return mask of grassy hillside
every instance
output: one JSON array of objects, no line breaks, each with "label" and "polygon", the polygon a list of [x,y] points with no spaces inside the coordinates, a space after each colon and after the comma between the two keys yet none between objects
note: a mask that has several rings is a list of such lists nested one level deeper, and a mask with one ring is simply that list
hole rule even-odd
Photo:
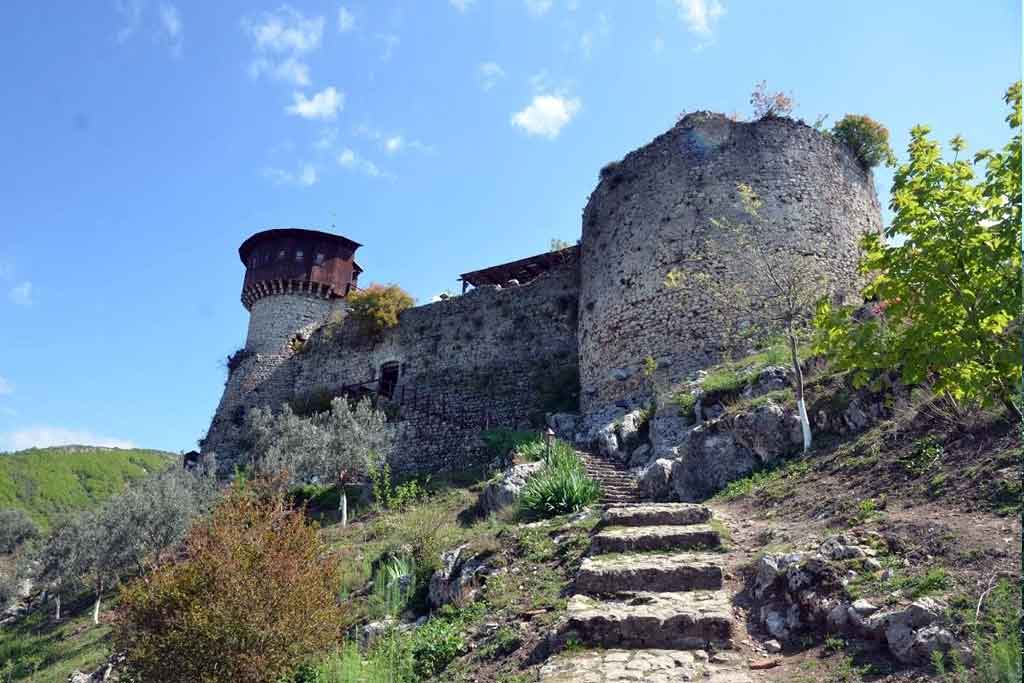
[{"label": "grassy hillside", "polygon": [[128,482],[167,467],[176,462],[176,456],[170,453],[152,450],[87,447],[55,447],[51,448],[32,449],[0,455],[0,508],[13,507],[24,509],[41,526],[48,528],[52,521],[62,514],[89,508],[121,491]]}]

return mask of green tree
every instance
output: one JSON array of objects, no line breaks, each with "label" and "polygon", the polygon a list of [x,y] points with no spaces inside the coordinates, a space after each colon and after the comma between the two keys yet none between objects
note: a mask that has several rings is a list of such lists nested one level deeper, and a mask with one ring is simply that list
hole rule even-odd
[{"label": "green tree", "polygon": [[[895,217],[883,237],[869,234],[864,241],[863,271],[873,277],[864,294],[876,302],[872,314],[852,316],[852,310],[822,305],[818,314],[819,348],[828,353],[839,366],[853,369],[856,382],[866,384],[877,371],[899,368],[906,383],[934,381],[935,389],[962,403],[1004,405],[1019,421],[1021,413],[1013,398],[1021,377],[1021,82],[1011,85],[1004,98],[1011,111],[1006,118],[1012,132],[1011,141],[1000,151],[983,150],[970,159],[959,158],[967,145],[959,135],[951,140],[954,159],[944,160],[940,145],[928,137],[929,129],[919,125],[910,132],[909,161],[898,168],[893,182],[891,205]],[[976,170],[984,164],[984,178],[976,178]]]},{"label": "green tree", "polygon": [[370,334],[377,335],[389,328],[397,325],[400,313],[414,305],[414,298],[396,284],[384,285],[374,283],[364,289],[351,291],[346,299],[349,311],[347,316],[362,325]]}]

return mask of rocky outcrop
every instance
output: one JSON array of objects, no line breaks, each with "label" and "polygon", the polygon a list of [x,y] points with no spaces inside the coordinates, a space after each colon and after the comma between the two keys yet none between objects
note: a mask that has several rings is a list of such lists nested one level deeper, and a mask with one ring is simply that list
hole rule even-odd
[{"label": "rocky outcrop", "polygon": [[962,661],[969,661],[970,653],[942,624],[944,605],[935,599],[924,597],[898,607],[882,610],[865,599],[851,600],[845,589],[843,560],[869,561],[875,553],[873,548],[856,544],[847,538],[840,536],[828,539],[813,553],[768,554],[759,559],[750,589],[759,606],[755,613],[759,622],[771,636],[781,641],[791,641],[806,633],[826,634],[833,633],[859,638],[886,647],[893,657],[905,664],[921,665],[929,663],[933,652],[958,651]]},{"label": "rocky outcrop", "polygon": [[484,515],[488,515],[503,508],[514,505],[518,502],[520,492],[530,477],[538,471],[544,464],[540,462],[534,462],[515,465],[510,468],[486,485],[478,497],[478,510]]},{"label": "rocky outcrop", "polygon": [[441,568],[435,571],[430,579],[428,589],[428,600],[432,606],[439,607],[448,604],[462,605],[472,601],[477,591],[496,568],[490,561],[490,555],[482,554],[467,557],[465,552],[469,545],[463,545],[441,554]]}]

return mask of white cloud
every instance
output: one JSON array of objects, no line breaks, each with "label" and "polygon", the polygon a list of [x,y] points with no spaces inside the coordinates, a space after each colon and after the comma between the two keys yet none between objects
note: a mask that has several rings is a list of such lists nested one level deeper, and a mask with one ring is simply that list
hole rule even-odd
[{"label": "white cloud", "polygon": [[338,13],[338,28],[339,32],[344,33],[351,31],[355,28],[355,17],[345,6],[340,6]]},{"label": "white cloud", "polygon": [[255,79],[265,74],[272,79],[305,86],[310,83],[309,66],[302,60],[302,56],[318,49],[321,45],[325,22],[322,16],[308,17],[289,5],[283,5],[274,12],[265,12],[257,18],[244,18],[241,27],[250,37],[257,55],[249,65],[249,75]]},{"label": "white cloud", "polygon": [[78,430],[48,426],[35,426],[0,434],[0,450],[16,451],[35,447],[39,448],[52,446],[69,445],[84,445],[123,448],[135,448],[134,443],[128,440],[98,435],[88,430]]},{"label": "white cloud", "polygon": [[180,56],[182,48],[183,32],[183,24],[181,19],[179,10],[173,5],[169,3],[161,3],[159,10],[160,21],[163,32],[170,45],[171,51],[174,56]]},{"label": "white cloud", "polygon": [[29,281],[25,281],[10,289],[9,294],[11,301],[17,305],[27,306],[33,302],[32,295],[33,284]]},{"label": "white cloud", "polygon": [[14,385],[8,380],[2,376],[0,376],[0,395],[8,395],[14,393]]},{"label": "white cloud", "polygon": [[293,93],[293,104],[286,107],[286,112],[307,119],[319,119],[330,120],[335,118],[338,112],[344,108],[344,93],[331,86],[323,90],[314,94],[311,98],[307,98],[303,93],[297,92]]},{"label": "white cloud", "polygon": [[529,14],[536,17],[543,16],[549,12],[553,4],[553,0],[524,0],[525,2],[526,8]]},{"label": "white cloud", "polygon": [[275,12],[264,12],[258,22],[247,18],[243,20],[243,27],[251,36],[257,49],[278,54],[300,54],[309,52],[319,48],[322,40],[325,22],[323,16],[308,18],[295,8],[285,4]]},{"label": "white cloud", "polygon": [[117,42],[123,43],[136,33],[141,23],[143,5],[142,0],[116,0],[115,5],[115,9],[122,19],[123,25],[118,31],[117,36]]},{"label": "white cloud", "polygon": [[495,87],[499,81],[505,77],[505,72],[500,65],[492,61],[488,61],[479,65],[478,70],[478,76],[480,83],[481,89],[485,92],[489,91]]},{"label": "white cloud", "polygon": [[511,124],[521,129],[528,135],[545,137],[552,140],[557,138],[562,128],[566,125],[578,114],[582,107],[582,101],[578,98],[569,98],[558,95],[547,94],[534,96],[532,102],[522,110],[512,115]]},{"label": "white cloud", "polygon": [[476,0],[449,0],[449,4],[461,13],[465,12],[474,4]]},{"label": "white cloud", "polygon": [[401,136],[394,136],[385,140],[384,145],[386,150],[390,155],[397,152],[403,147],[403,140]]},{"label": "white cloud", "polygon": [[703,40],[707,41],[713,38],[713,30],[719,18],[725,14],[725,8],[719,0],[675,0],[680,17],[689,30]]},{"label": "white cloud", "polygon": [[344,148],[337,158],[338,164],[343,168],[360,172],[370,177],[383,177],[392,178],[393,176],[384,172],[372,161],[365,159],[349,148]]},{"label": "white cloud", "polygon": [[277,185],[294,185],[306,187],[314,185],[319,179],[316,167],[312,164],[308,163],[303,163],[296,173],[277,168],[268,168],[264,169],[264,175]]},{"label": "white cloud", "polygon": [[257,58],[250,63],[249,72],[251,77],[256,79],[265,74],[274,80],[287,82],[302,86],[310,85],[309,69],[308,65],[291,56],[282,61],[275,61],[265,58]]},{"label": "white cloud", "polygon": [[407,139],[400,133],[388,133],[363,123],[353,129],[353,135],[374,141],[385,151],[392,154],[405,149],[409,149],[428,154],[432,154],[436,151],[434,146],[415,139]]}]

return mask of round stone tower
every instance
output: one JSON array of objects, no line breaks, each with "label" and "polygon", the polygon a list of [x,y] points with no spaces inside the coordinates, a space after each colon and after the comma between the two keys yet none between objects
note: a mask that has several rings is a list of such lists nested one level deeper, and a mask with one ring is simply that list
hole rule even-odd
[{"label": "round stone tower", "polygon": [[239,255],[246,268],[241,299],[250,314],[245,350],[256,353],[271,353],[281,349],[297,336],[303,337],[326,320],[333,306],[355,286],[361,269],[354,260],[354,254],[360,244],[341,236],[312,230],[288,228],[264,230],[250,237],[239,247]]},{"label": "round stone tower", "polygon": [[[645,398],[651,387],[642,372],[643,359],[649,355],[659,363],[654,380],[661,386],[681,380],[735,352],[728,333],[736,322],[729,311],[717,310],[711,298],[699,290],[664,286],[669,271],[686,269],[684,261],[700,254],[719,229],[713,219],[740,219],[737,184],[746,182],[760,196],[763,237],[779,247],[813,255],[828,266],[843,295],[857,292],[858,241],[865,232],[881,230],[880,209],[870,174],[849,151],[805,124],[784,118],[768,118],[753,122],[737,122],[718,114],[699,112],[686,116],[672,129],[618,162],[605,167],[584,211],[580,259],[581,277],[579,340],[582,409],[586,414],[618,402]],[[744,271],[743,264],[723,264],[722,271]]]},{"label": "round stone tower", "polygon": [[361,269],[353,258],[360,244],[341,236],[308,229],[283,228],[266,230],[255,234],[243,242],[238,253],[246,269],[240,299],[250,314],[245,347],[228,360],[228,376],[220,403],[201,446],[203,454],[216,453],[219,471],[229,472],[238,455],[241,430],[246,412],[254,406],[278,406],[292,397],[295,368],[286,362],[315,328],[326,322],[332,312],[344,308],[344,297],[356,286]]}]

